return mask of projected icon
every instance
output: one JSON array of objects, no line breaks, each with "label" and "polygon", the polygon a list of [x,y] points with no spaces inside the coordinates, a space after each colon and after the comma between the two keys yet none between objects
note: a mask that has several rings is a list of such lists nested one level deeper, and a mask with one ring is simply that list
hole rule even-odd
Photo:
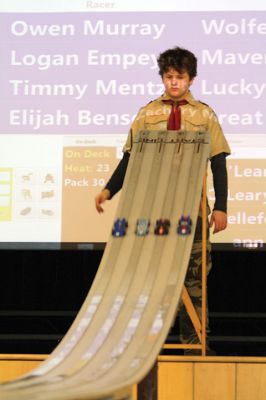
[{"label": "projected icon", "polygon": [[25,216],[31,213],[31,209],[32,211],[31,207],[27,207],[25,208],[20,211],[20,215]]},{"label": "projected icon", "polygon": [[26,182],[30,182],[32,178],[33,174],[31,173],[27,173],[29,174],[25,174],[21,176],[22,181]]},{"label": "projected icon", "polygon": [[49,209],[42,209],[41,212],[43,215],[49,216],[49,217],[54,215],[54,211]]},{"label": "projected icon", "polygon": [[47,191],[41,192],[41,197],[42,199],[51,198],[55,196],[54,190],[49,190],[51,191]]},{"label": "projected icon", "polygon": [[44,183],[54,183],[54,178],[52,174],[48,173],[47,173],[44,180]]},{"label": "projected icon", "polygon": [[31,190],[27,189],[22,189],[21,194],[22,192],[22,196],[24,200],[30,200],[32,199],[32,195]]}]

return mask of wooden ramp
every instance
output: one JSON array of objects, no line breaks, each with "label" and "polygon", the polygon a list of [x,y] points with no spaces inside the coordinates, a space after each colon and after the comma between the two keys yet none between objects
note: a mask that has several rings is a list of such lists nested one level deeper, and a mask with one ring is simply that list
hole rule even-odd
[{"label": "wooden ramp", "polygon": [[[110,237],[97,274],[89,293],[74,323],[60,344],[42,365],[21,378],[0,386],[0,400],[63,400],[86,399],[130,399],[132,384],[140,381],[147,373],[154,363],[166,338],[176,312],[187,269],[200,202],[203,179],[209,154],[208,133],[164,131],[143,131],[134,143],[117,212],[116,218],[126,218],[128,225],[127,234],[122,237]],[[189,215],[192,220],[191,234],[184,236],[177,234],[178,221],[181,215]],[[161,218],[168,218],[171,222],[169,234],[165,236],[154,235],[155,221]],[[136,236],[135,231],[137,218],[147,218],[151,221],[149,234],[145,236]]]}]

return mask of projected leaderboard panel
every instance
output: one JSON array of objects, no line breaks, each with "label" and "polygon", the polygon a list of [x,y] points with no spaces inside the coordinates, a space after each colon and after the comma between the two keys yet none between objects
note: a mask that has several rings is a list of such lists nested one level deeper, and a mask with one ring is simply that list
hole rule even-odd
[{"label": "projected leaderboard panel", "polygon": [[[238,11],[171,12],[149,12],[149,19],[146,12],[40,13],[0,13],[1,87],[0,99],[2,107],[0,130],[0,238],[2,242],[105,242],[110,229],[116,204],[115,199],[108,203],[105,215],[99,217],[94,210],[94,196],[106,182],[122,155],[122,148],[131,123],[140,107],[161,94],[164,90],[157,70],[156,56],[167,48],[178,45],[192,50],[198,56],[198,75],[192,87],[194,96],[211,105],[217,113],[233,152],[228,164],[230,188],[229,197],[229,228],[223,233],[213,236],[212,241],[222,243],[233,243],[237,246],[245,243],[260,244],[266,241],[265,225],[266,165],[263,150],[266,146],[265,125],[265,73],[266,55],[263,45],[266,33],[266,12]],[[214,197],[210,181],[209,198]]]}]

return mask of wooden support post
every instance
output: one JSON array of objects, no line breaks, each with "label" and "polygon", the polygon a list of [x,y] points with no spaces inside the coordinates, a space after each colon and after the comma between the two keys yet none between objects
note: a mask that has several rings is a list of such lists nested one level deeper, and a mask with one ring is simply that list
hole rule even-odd
[{"label": "wooden support post", "polygon": [[202,356],[206,356],[206,329],[207,321],[206,317],[207,307],[207,234],[206,236],[207,228],[207,198],[206,191],[207,173],[205,173],[203,183],[202,198],[201,202],[202,216],[202,305],[202,309],[201,322],[198,316],[194,306],[192,302],[185,286],[183,288],[182,295],[181,295],[184,305],[199,339],[199,344],[166,344],[162,347],[165,349],[201,349]]},{"label": "wooden support post", "polygon": [[206,257],[207,255],[207,239],[206,235],[207,225],[207,213],[206,190],[206,174],[205,174],[203,182],[202,205],[202,309],[201,324],[202,338],[201,342],[202,346],[202,356],[206,356],[206,314],[207,310],[206,309],[207,287],[207,271],[206,273],[207,261]]},{"label": "wooden support post", "polygon": [[201,329],[202,329],[200,320],[196,311],[191,300],[191,299],[185,286],[183,287],[182,296],[182,300],[186,308],[186,310],[190,318],[198,337],[200,342],[202,341],[202,334]]}]

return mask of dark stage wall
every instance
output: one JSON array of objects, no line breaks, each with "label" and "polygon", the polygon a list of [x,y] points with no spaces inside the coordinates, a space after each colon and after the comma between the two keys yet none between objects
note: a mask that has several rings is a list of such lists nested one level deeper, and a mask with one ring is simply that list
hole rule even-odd
[{"label": "dark stage wall", "polygon": [[[69,327],[86,296],[95,275],[102,256],[102,250],[1,250],[0,309],[0,353],[49,353],[53,349]],[[213,267],[209,276],[208,286],[211,333],[209,338],[220,354],[261,355],[266,352],[266,312],[265,292],[266,272],[266,251],[245,251],[213,251]],[[170,334],[170,341],[178,334],[175,328]]]}]

